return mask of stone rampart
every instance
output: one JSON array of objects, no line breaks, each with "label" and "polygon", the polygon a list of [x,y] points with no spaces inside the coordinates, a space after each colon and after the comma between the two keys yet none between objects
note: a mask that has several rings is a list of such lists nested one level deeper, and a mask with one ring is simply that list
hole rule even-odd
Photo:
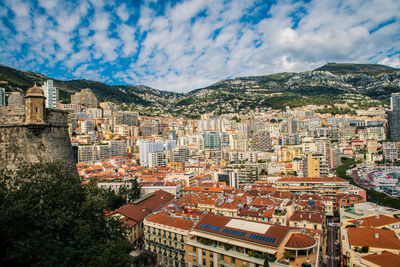
[{"label": "stone rampart", "polygon": [[2,107],[0,110],[0,165],[14,170],[21,163],[36,163],[42,161],[48,161],[61,160],[75,165],[72,148],[68,132],[68,126],[67,121],[69,113],[61,110],[56,110],[46,109],[46,119],[45,123],[37,124],[25,124],[25,106],[13,107]]}]

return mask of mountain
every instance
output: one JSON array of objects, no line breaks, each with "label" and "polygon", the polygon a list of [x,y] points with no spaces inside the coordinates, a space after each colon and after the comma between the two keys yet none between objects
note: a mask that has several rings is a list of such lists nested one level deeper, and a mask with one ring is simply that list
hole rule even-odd
[{"label": "mountain", "polygon": [[[145,112],[149,110],[151,114],[157,114],[163,112],[190,117],[195,117],[202,113],[211,112],[222,113],[244,111],[257,108],[259,109],[292,107],[310,104],[327,105],[348,99],[349,94],[359,96],[358,101],[387,100],[392,92],[400,92],[400,69],[392,68],[387,66],[374,64],[357,64],[329,63],[319,68],[310,71],[295,73],[282,73],[260,76],[239,77],[234,79],[223,80],[204,88],[197,89],[185,94],[163,91],[140,85],[136,86],[110,86],[100,82],[84,80],[61,81],[53,79],[55,85],[60,91],[61,98],[67,100],[71,94],[83,88],[91,88],[100,100],[110,100],[123,103],[131,103],[140,108]],[[1,85],[8,91],[20,90],[25,91],[35,82],[41,84],[47,77],[39,73],[19,71],[0,64],[0,81],[5,81],[9,83]]]},{"label": "mountain", "polygon": [[366,99],[387,100],[392,92],[400,92],[400,70],[386,66],[373,64],[345,64],[329,63],[312,71],[296,73],[283,73],[261,76],[240,77],[233,79],[223,80],[204,88],[194,90],[181,97],[175,105],[175,110],[186,115],[191,114],[215,111],[218,113],[243,111],[258,108],[282,108],[286,106],[296,107],[311,104],[326,105],[341,101],[349,94],[355,94]]},{"label": "mountain", "polygon": [[0,65],[0,87],[5,87],[7,92],[15,91],[26,92],[26,90],[33,86],[34,83],[41,85],[46,79],[53,79],[54,86],[56,86],[59,90],[60,98],[63,102],[67,102],[70,100],[70,96],[84,88],[90,88],[96,95],[100,101],[110,100],[111,101],[123,103],[131,103],[146,107],[150,106],[162,108],[167,105],[168,101],[173,100],[180,96],[182,94],[171,92],[163,91],[140,85],[128,86],[124,85],[112,86],[99,82],[87,80],[79,80],[63,81],[51,78],[39,73],[25,71],[21,71],[8,67],[4,65]]}]

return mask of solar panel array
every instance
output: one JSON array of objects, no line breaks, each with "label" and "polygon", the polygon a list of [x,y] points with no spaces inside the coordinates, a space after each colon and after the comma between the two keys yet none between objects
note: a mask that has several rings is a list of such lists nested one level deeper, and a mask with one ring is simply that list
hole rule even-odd
[{"label": "solar panel array", "polygon": [[202,224],[198,227],[201,228],[208,230],[219,231],[223,228],[215,226],[207,224]]},{"label": "solar panel array", "polygon": [[243,238],[244,237],[247,235],[247,232],[240,231],[236,230],[230,229],[225,228],[223,231],[223,233],[226,233],[231,235],[235,235]]},{"label": "solar panel array", "polygon": [[250,234],[248,238],[256,240],[274,244],[275,243],[277,239],[275,238],[268,237],[260,235],[254,234]]},{"label": "solar panel array", "polygon": [[[273,244],[275,243],[277,239],[275,238],[265,236],[251,233],[248,237],[250,239],[256,240],[264,242]],[[246,237],[247,233],[247,232],[236,230],[225,228],[224,228],[222,232],[230,235],[234,235],[242,238]],[[210,230],[218,232],[222,230],[222,228],[220,227],[207,224],[202,224],[198,227],[208,230]]]}]

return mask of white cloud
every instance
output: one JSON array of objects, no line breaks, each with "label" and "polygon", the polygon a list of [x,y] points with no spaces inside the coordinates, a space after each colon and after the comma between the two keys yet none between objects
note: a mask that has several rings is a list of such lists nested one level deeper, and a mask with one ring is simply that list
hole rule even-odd
[{"label": "white cloud", "polygon": [[128,56],[136,52],[137,46],[137,42],[135,38],[135,34],[136,30],[135,28],[125,24],[122,24],[122,25],[118,27],[118,33],[123,44],[122,53],[123,51],[123,56]]},{"label": "white cloud", "polygon": [[117,9],[117,14],[121,20],[125,22],[126,21],[128,20],[130,15],[125,3],[122,3]]},{"label": "white cloud", "polygon": [[[398,36],[400,29],[400,6],[395,0],[345,1],[315,0],[308,2],[277,1],[272,7],[263,9],[264,1],[238,1],[189,0],[173,4],[169,2],[165,7],[155,1],[145,1],[138,6],[133,6],[127,1],[115,5],[107,1],[97,0],[83,0],[78,2],[37,0],[39,1],[5,0],[5,9],[0,10],[0,17],[9,21],[8,25],[0,21],[0,61],[21,68],[50,68],[57,65],[76,78],[104,80],[113,79],[115,83],[122,82],[147,85],[162,89],[184,91],[205,86],[227,77],[268,74],[283,71],[301,71],[313,69],[329,61],[379,63],[398,67],[400,43]],[[8,10],[15,15],[8,17]]]}]

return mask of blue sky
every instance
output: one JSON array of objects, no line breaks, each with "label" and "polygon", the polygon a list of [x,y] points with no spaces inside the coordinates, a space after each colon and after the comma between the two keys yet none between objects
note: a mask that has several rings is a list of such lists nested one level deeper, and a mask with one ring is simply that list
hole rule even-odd
[{"label": "blue sky", "polygon": [[34,1],[12,0],[0,0],[0,63],[23,70],[35,71],[57,79],[88,79],[113,84],[141,84],[160,89],[183,92],[209,85],[222,79],[250,75],[261,75],[282,72],[311,70],[328,62],[378,63],[400,68],[400,2],[396,0],[381,0],[371,1],[363,0],[341,1],[326,0],[304,1],[248,1],[244,0],[230,1],[207,0],[169,1],[112,1],[90,0],[70,1],[42,0]]}]

